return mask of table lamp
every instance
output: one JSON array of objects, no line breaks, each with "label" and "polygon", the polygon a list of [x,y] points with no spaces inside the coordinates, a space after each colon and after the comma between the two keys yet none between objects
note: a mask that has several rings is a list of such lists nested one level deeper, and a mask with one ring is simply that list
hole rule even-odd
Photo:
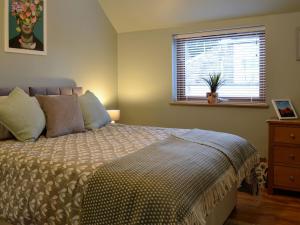
[{"label": "table lamp", "polygon": [[112,122],[110,123],[114,123],[120,119],[120,110],[107,110],[108,113],[110,117]]}]

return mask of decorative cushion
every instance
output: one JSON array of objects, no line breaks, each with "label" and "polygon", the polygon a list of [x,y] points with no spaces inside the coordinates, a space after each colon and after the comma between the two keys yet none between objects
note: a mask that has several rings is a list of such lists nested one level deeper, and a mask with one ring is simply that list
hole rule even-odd
[{"label": "decorative cushion", "polygon": [[71,95],[69,96],[36,96],[45,114],[46,118],[46,127],[47,131],[46,133],[46,137],[55,137],[64,135],[72,133],[83,132],[85,131],[83,117],[81,112],[79,103],[77,95]]},{"label": "decorative cushion", "polygon": [[[47,95],[47,89],[42,87],[29,87],[30,96],[43,95]],[[59,91],[58,94],[59,96]]]},{"label": "decorative cushion", "polygon": [[78,96],[82,94],[82,87],[63,87],[59,89],[61,90],[60,91],[61,95],[78,95]]},{"label": "decorative cushion", "polygon": [[[62,88],[56,87],[29,87],[29,92],[31,96],[44,95],[78,95],[78,96],[82,94],[82,87],[60,87]],[[0,90],[0,95],[1,93],[1,88]]]},{"label": "decorative cushion", "polygon": [[62,88],[60,88],[61,95],[73,95],[73,92],[72,88],[64,87]]},{"label": "decorative cushion", "polygon": [[[4,96],[6,97],[15,89],[13,88],[0,88],[0,96]],[[22,89],[25,93],[29,94],[29,88],[27,87],[23,87],[19,88]]]},{"label": "decorative cushion", "polygon": [[90,91],[86,91],[85,95],[79,96],[79,100],[81,109],[83,115],[85,127],[87,129],[94,129],[99,128],[107,124],[111,121],[110,117],[107,112],[105,108],[101,103],[97,97],[91,92]]},{"label": "decorative cushion", "polygon": [[83,90],[82,87],[74,87],[72,88],[73,92],[74,95],[78,95],[78,96],[82,95]]},{"label": "decorative cushion", "polygon": [[47,88],[47,95],[60,95],[60,89],[57,87],[51,87]]},{"label": "decorative cushion", "polygon": [[29,97],[23,90],[17,87],[10,93],[8,97],[1,100],[0,103],[0,123],[12,133],[18,140],[23,141],[27,141],[34,140],[38,138],[42,132],[45,126],[45,117],[39,105],[38,101],[34,98]]}]

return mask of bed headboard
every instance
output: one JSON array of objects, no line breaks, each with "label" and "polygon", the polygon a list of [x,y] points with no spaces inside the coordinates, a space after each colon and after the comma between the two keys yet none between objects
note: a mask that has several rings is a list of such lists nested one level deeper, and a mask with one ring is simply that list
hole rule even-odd
[{"label": "bed headboard", "polygon": [[[83,90],[82,87],[25,87],[21,87],[25,92],[31,96],[40,95],[82,95]],[[14,88],[0,88],[0,96],[8,96],[9,94]]]}]

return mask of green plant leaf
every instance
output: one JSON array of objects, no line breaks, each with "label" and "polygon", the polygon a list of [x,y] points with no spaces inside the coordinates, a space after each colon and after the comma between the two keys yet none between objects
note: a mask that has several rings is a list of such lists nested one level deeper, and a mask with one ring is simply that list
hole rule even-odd
[{"label": "green plant leaf", "polygon": [[221,79],[221,73],[211,73],[208,78],[202,78],[209,87],[211,91],[211,93],[213,93],[217,92],[218,88],[220,88],[225,82],[225,80]]}]

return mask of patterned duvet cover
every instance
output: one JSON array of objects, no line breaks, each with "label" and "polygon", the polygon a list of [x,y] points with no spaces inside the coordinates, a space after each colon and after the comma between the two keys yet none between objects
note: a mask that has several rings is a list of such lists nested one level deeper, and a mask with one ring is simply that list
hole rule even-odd
[{"label": "patterned duvet cover", "polygon": [[[156,142],[167,139],[172,134],[180,136],[190,130],[179,129],[148,127],[121,125],[115,124],[84,133],[73,134],[51,139],[41,137],[38,141],[23,143],[12,140],[0,142],[0,218],[14,225],[21,224],[44,225],[80,224],[83,199],[87,192],[89,179],[96,173],[97,169],[116,161],[130,154],[138,151]],[[229,177],[238,176],[234,169],[231,165],[225,173],[228,177],[222,176],[216,181],[221,183]],[[256,160],[251,159],[252,164]],[[243,171],[245,174],[251,171]]]}]

